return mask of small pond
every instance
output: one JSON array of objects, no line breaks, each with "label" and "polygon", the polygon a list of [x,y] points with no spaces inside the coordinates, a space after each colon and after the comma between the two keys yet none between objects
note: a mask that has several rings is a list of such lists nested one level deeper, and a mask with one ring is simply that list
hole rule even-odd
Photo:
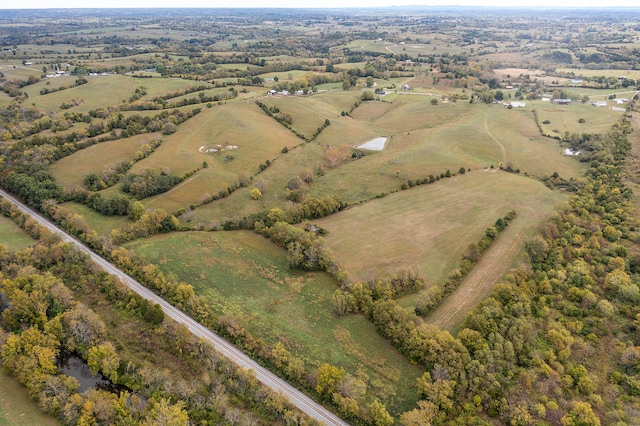
[{"label": "small pond", "polygon": [[363,144],[358,146],[358,148],[370,150],[376,150],[378,151],[383,150],[388,138],[386,137],[378,137]]},{"label": "small pond", "polygon": [[129,389],[123,386],[115,384],[100,374],[93,375],[87,363],[76,354],[62,351],[58,363],[58,371],[68,376],[76,378],[80,384],[78,394],[90,389],[100,389],[116,393]]}]

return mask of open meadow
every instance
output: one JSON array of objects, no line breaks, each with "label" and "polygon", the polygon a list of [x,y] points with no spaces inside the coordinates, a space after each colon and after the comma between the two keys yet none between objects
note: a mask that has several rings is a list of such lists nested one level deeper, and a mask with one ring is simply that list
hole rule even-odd
[{"label": "open meadow", "polygon": [[337,317],[332,313],[332,295],[337,287],[327,275],[320,273],[299,273],[289,271],[286,252],[261,236],[248,231],[210,233],[194,232],[157,236],[126,244],[145,261],[159,265],[165,273],[174,273],[181,280],[191,283],[198,294],[206,297],[218,314],[232,314],[247,331],[266,340],[270,344],[280,341],[297,357],[312,365],[325,362],[345,368],[352,375],[366,378],[369,397],[377,397],[385,402],[393,412],[400,412],[414,404],[417,396],[411,389],[414,382],[422,373],[420,368],[411,364],[375,331],[375,327],[360,315]]},{"label": "open meadow", "polygon": [[10,251],[17,251],[27,247],[35,243],[33,239],[15,224],[10,218],[0,215],[0,244]]},{"label": "open meadow", "polygon": [[50,416],[43,414],[37,404],[29,395],[27,389],[22,386],[15,378],[11,376],[0,366],[0,425],[15,426],[51,426],[60,425],[60,422]]},{"label": "open meadow", "polygon": [[53,164],[51,171],[57,182],[67,189],[82,185],[85,177],[89,174],[99,174],[110,166],[114,166],[119,163],[126,161],[131,161],[134,159],[136,152],[141,151],[142,145],[149,144],[152,140],[161,138],[160,133],[147,133],[134,136],[101,143],[94,145],[78,151],[71,155],[65,157]]},{"label": "open meadow", "polygon": [[[370,280],[391,275],[396,271],[409,270],[417,271],[428,283],[437,283],[444,279],[456,266],[468,246],[480,240],[486,229],[510,210],[516,210],[517,218],[511,226],[524,235],[533,235],[539,222],[550,216],[556,203],[565,198],[561,194],[551,191],[533,179],[492,169],[486,169],[443,179],[433,184],[419,186],[359,205],[331,216],[312,222],[327,230],[326,243],[333,252],[338,264],[349,273],[352,280]],[[518,247],[510,255],[517,255],[523,247]]]}]

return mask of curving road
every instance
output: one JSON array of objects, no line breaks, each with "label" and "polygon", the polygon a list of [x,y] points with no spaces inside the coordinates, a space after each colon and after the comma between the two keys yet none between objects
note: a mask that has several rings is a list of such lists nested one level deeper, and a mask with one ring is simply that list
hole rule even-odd
[{"label": "curving road", "polygon": [[287,396],[292,404],[311,417],[326,425],[335,425],[348,426],[348,424],[288,383],[257,363],[232,344],[175,307],[103,258],[93,252],[78,240],[60,229],[51,222],[4,191],[0,189],[0,195],[14,204],[24,213],[30,216],[40,224],[60,236],[66,242],[75,244],[79,250],[90,256],[92,260],[107,272],[119,278],[124,284],[144,298],[159,304],[167,316],[184,325],[197,337],[206,339],[213,344],[217,351],[241,367],[254,371],[257,379],[262,383],[275,391]]}]

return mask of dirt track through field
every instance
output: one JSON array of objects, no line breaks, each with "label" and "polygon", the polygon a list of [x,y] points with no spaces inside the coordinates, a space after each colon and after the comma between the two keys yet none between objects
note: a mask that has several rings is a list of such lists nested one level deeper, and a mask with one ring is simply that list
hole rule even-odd
[{"label": "dirt track through field", "polygon": [[502,156],[502,161],[505,166],[507,165],[507,155],[505,147],[502,144],[494,135],[490,132],[488,124],[487,117],[485,117],[484,124],[484,128],[487,135],[491,137],[491,139],[495,141],[496,143],[500,148]]},{"label": "dirt track through field", "polygon": [[502,232],[490,248],[485,252],[480,260],[456,290],[430,315],[426,318],[425,322],[437,325],[442,329],[453,331],[464,319],[468,313],[490,294],[494,286],[514,265],[520,251],[522,237],[519,228],[512,225],[519,219],[517,218]]}]

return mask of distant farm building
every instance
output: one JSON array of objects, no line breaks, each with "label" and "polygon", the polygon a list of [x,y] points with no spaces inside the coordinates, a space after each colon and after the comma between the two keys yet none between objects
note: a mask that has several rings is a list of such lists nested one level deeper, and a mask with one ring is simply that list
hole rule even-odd
[{"label": "distant farm building", "polygon": [[605,101],[597,101],[592,103],[592,106],[599,107],[605,107],[607,106],[607,102]]},{"label": "distant farm building", "polygon": [[570,147],[565,149],[565,155],[572,156],[577,156],[581,154],[582,153],[578,150]]},{"label": "distant farm building", "polygon": [[559,105],[567,105],[571,103],[572,102],[571,99],[553,99],[553,103]]},{"label": "distant farm building", "polygon": [[526,107],[526,102],[524,102],[513,101],[509,103],[512,108],[522,108]]}]

